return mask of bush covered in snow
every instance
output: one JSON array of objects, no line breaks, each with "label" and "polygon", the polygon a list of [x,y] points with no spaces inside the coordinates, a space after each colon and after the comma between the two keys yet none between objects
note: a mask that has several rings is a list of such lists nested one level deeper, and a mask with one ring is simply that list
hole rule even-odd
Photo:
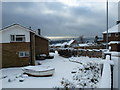
[{"label": "bush covered in snow", "polygon": [[61,82],[62,86],[65,88],[97,88],[97,86],[101,77],[101,69],[99,64],[95,62],[88,62],[86,63],[82,63],[82,67],[80,67],[76,68],[76,72],[72,73],[73,74],[72,81],[70,81],[66,79],[63,78]]}]

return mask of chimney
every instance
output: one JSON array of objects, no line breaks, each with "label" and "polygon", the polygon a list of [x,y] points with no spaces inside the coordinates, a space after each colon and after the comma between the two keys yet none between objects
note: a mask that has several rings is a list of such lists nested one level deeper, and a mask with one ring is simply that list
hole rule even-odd
[{"label": "chimney", "polygon": [[38,29],[38,35],[41,35],[41,31],[42,30]]}]

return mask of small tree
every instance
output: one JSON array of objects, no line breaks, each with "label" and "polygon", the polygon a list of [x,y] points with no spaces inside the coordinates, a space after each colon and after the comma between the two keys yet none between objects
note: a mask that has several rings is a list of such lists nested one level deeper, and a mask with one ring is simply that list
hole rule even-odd
[{"label": "small tree", "polygon": [[98,43],[97,42],[99,38],[98,36],[95,36],[94,43]]}]

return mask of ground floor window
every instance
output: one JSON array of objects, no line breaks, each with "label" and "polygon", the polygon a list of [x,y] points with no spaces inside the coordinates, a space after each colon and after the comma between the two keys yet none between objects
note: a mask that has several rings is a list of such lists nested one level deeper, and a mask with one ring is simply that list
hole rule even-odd
[{"label": "ground floor window", "polygon": [[19,53],[19,57],[29,57],[29,55],[30,55],[28,51],[20,51]]}]

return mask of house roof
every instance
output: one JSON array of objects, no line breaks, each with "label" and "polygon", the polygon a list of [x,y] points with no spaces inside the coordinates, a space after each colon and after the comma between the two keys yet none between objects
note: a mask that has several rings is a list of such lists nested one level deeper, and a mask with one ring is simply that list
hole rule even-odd
[{"label": "house roof", "polygon": [[120,44],[120,41],[112,41],[108,43],[109,45],[114,44]]},{"label": "house roof", "polygon": [[67,44],[67,45],[71,45],[75,40],[70,40]]},{"label": "house roof", "polygon": [[10,25],[1,29],[0,32],[3,31],[9,30],[7,29],[13,27],[15,26],[17,26],[21,27],[30,32],[34,33],[36,32],[32,29],[28,27],[22,26],[24,25],[17,24],[14,24]]},{"label": "house roof", "polygon": [[62,46],[60,47],[67,45],[68,45],[68,46],[72,44],[75,40],[70,40],[69,42],[59,43],[58,43],[53,46]]},{"label": "house roof", "polygon": [[18,24],[14,24],[10,25],[1,29],[0,32],[8,30],[8,28],[15,27],[13,26],[17,26],[21,27],[30,32],[35,33],[35,35],[39,37],[44,39],[49,40],[49,39],[40,35],[36,34],[36,31],[29,27],[26,27],[22,25]]},{"label": "house roof", "polygon": [[[120,23],[116,25],[109,29],[108,28],[108,33],[116,33],[120,32]],[[103,34],[107,33],[107,31],[104,31]]]},{"label": "house roof", "polygon": [[37,36],[44,39],[49,40],[51,40],[47,38],[37,34],[34,34]]}]

